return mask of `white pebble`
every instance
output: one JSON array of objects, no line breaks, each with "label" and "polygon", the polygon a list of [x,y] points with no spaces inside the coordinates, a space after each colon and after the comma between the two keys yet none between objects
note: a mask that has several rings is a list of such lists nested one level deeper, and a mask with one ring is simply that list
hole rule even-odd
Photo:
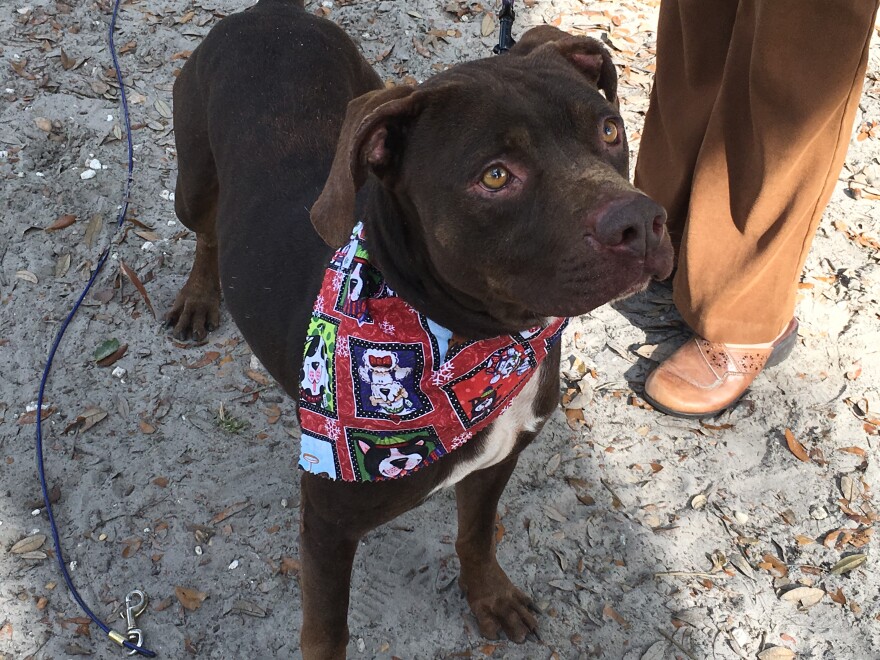
[{"label": "white pebble", "polygon": [[93,179],[96,175],[96,171],[92,169],[87,169],[81,173],[79,177],[83,180]]},{"label": "white pebble", "polygon": [[170,198],[170,191],[166,189],[164,189],[160,194],[160,198],[164,200],[169,200]]},{"label": "white pebble", "polygon": [[97,170],[101,169],[102,166],[100,161],[98,159],[94,158],[87,163],[88,167],[92,169]]},{"label": "white pebble", "polygon": [[14,88],[5,88],[4,92],[8,94],[12,94],[15,92]]},{"label": "white pebble", "polygon": [[283,508],[287,508],[288,504],[288,500],[285,498],[284,497],[281,501],[281,505]]},{"label": "white pebble", "polygon": [[734,515],[736,519],[739,524],[746,524],[749,519],[748,515],[740,511],[736,511]]},{"label": "white pebble", "polygon": [[32,528],[29,534],[31,536],[32,536],[39,533],[41,529],[37,528]]},{"label": "white pebble", "polygon": [[194,551],[197,556],[201,556],[203,554],[203,550],[201,546],[197,545],[196,547],[195,545]]},{"label": "white pebble", "polygon": [[44,177],[44,174],[41,172],[35,172],[35,176],[38,177]]},{"label": "white pebble", "polygon": [[256,356],[252,355],[250,359],[249,365],[251,370],[260,371],[266,371],[262,364]]},{"label": "white pebble", "polygon": [[33,7],[29,6],[24,6],[22,7],[17,9],[16,11],[21,15],[25,15],[31,12]]},{"label": "white pebble", "polygon": [[146,534],[147,534],[151,532],[151,528],[147,527],[142,531]]},{"label": "white pebble", "polygon": [[169,220],[168,219],[167,224],[169,227],[173,227],[177,225],[177,221],[173,220]]},{"label": "white pebble", "polygon": [[31,513],[32,516],[36,516],[40,515],[41,509],[37,508],[38,509],[34,509]]},{"label": "white pebble", "polygon": [[113,369],[112,374],[115,377],[120,379],[124,377],[126,375],[127,371],[127,370],[119,366],[118,366]]},{"label": "white pebble", "polygon": [[240,564],[239,559],[238,561],[237,559],[232,561],[229,565],[228,569],[230,570],[234,570],[238,568]]},{"label": "white pebble", "polygon": [[69,563],[69,569],[72,571],[76,569],[78,564],[79,563],[75,560],[70,562]]},{"label": "white pebble", "polygon": [[8,151],[4,150],[0,150],[0,159],[7,159],[8,157]]},{"label": "white pebble", "polygon": [[362,638],[358,638],[357,640],[357,644],[358,652],[361,653],[365,652],[365,648],[366,648],[364,640]]},{"label": "white pebble", "polygon": [[113,121],[113,116],[112,114],[108,114],[106,118],[106,121],[111,122]]},{"label": "white pebble", "polygon": [[153,242],[147,241],[141,246],[142,251],[150,252],[154,250],[155,246]]}]

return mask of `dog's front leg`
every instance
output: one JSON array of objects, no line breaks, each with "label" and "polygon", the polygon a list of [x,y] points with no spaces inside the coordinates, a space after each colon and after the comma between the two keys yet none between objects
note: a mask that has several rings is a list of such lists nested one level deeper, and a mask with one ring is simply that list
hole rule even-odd
[{"label": "dog's front leg", "polygon": [[338,520],[330,520],[321,513],[327,510],[327,503],[318,501],[308,487],[308,478],[321,479],[304,475],[301,488],[302,498],[300,550],[302,564],[301,581],[303,608],[303,623],[300,637],[301,649],[304,660],[335,660],[345,658],[349,634],[347,619],[352,565],[360,535],[340,525]]},{"label": "dog's front leg", "polygon": [[529,632],[536,632],[537,622],[530,609],[532,605],[531,599],[514,586],[497,561],[495,550],[495,521],[498,501],[517,463],[517,456],[512,456],[497,465],[472,473],[456,485],[456,493],[458,516],[458,534],[456,549],[461,565],[460,583],[478,623],[481,635],[495,640],[502,629],[510,640],[522,643]]}]

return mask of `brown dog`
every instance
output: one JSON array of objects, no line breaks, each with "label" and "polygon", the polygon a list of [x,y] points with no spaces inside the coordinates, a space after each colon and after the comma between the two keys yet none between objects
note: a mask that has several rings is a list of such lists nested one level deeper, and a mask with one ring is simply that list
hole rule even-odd
[{"label": "brown dog", "polygon": [[[628,150],[616,100],[616,73],[606,50],[596,40],[571,37],[547,26],[530,31],[508,55],[459,65],[417,86],[386,89],[347,36],[332,23],[305,13],[299,0],[261,0],[255,8],[222,20],[191,55],[174,87],[174,117],[179,163],[175,209],[181,221],[198,234],[194,269],[167,317],[177,337],[202,338],[217,322],[221,293],[251,349],[290,395],[299,396],[305,338],[318,291],[334,249],[346,243],[356,221],[363,220],[373,263],[399,298],[463,341],[516,333],[556,317],[577,315],[644,288],[651,278],[668,276],[673,258],[661,208],[628,184]],[[497,503],[522,449],[532,441],[558,403],[559,343],[493,422],[454,452],[408,476],[371,483],[335,481],[312,474],[302,475],[302,580],[304,616],[301,644],[305,659],[345,657],[350,573],[357,542],[366,532],[417,506],[439,487],[455,485],[459,528],[456,548],[461,564],[460,582],[483,635],[494,638],[502,631],[519,643],[537,626],[528,597],[514,586],[495,559],[494,528]],[[370,401],[381,402],[392,371],[406,369],[379,352],[371,358],[385,369]],[[397,452],[397,473],[422,458]],[[396,406],[410,393],[397,391]]]}]

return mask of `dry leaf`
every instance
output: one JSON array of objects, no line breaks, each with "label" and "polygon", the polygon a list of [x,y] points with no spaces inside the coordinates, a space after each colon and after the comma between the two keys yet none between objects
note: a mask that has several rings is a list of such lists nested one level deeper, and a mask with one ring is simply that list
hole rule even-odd
[{"label": "dry leaf", "polygon": [[139,420],[139,426],[140,430],[145,434],[149,435],[155,433],[156,429],[153,425],[143,420]]},{"label": "dry leaf", "polygon": [[103,220],[101,214],[94,214],[90,219],[83,237],[83,242],[88,249],[94,247],[97,237],[101,230]]},{"label": "dry leaf", "polygon": [[63,253],[58,259],[55,265],[54,274],[56,278],[61,278],[65,276],[69,270],[71,263],[71,257],[70,253]]},{"label": "dry leaf", "polygon": [[804,447],[795,437],[790,429],[786,428],[784,431],[785,438],[789,449],[800,461],[809,463],[811,461]]},{"label": "dry leaf", "polygon": [[162,99],[157,99],[155,103],[154,102],[154,107],[160,115],[164,118],[172,118],[172,112],[169,106]]},{"label": "dry leaf", "polygon": [[757,656],[758,660],[791,660],[795,658],[797,654],[785,647],[772,647],[760,652]]},{"label": "dry leaf", "polygon": [[15,273],[16,278],[29,282],[33,284],[37,284],[38,280],[35,274],[30,271],[26,270],[20,270]]},{"label": "dry leaf", "polygon": [[821,601],[826,593],[821,589],[810,587],[797,587],[784,592],[780,597],[781,600],[798,604],[800,610],[805,610],[815,605]]},{"label": "dry leaf", "polygon": [[859,447],[852,446],[848,447],[839,448],[838,451],[849,453],[861,457],[866,457],[866,454],[865,450]]},{"label": "dry leaf", "polygon": [[111,338],[101,343],[96,349],[93,354],[93,357],[96,362],[103,360],[119,349],[120,343],[117,339]]},{"label": "dry leaf", "polygon": [[11,547],[10,552],[14,554],[23,554],[37,550],[45,543],[47,537],[43,534],[36,534],[20,540]]},{"label": "dry leaf", "polygon": [[758,564],[759,568],[765,570],[776,577],[785,577],[788,573],[788,567],[776,557],[769,553],[765,553],[762,558],[764,560]]},{"label": "dry leaf", "polygon": [[214,362],[220,357],[220,353],[216,351],[207,351],[203,357],[196,362],[191,364],[185,365],[185,368],[190,369],[197,369],[202,368],[209,365]]},{"label": "dry leaf", "polygon": [[831,570],[831,574],[838,575],[846,574],[865,563],[867,559],[867,555],[861,553],[857,553],[843,558],[834,565]]},{"label": "dry leaf", "polygon": [[175,594],[178,600],[184,608],[190,611],[198,610],[202,603],[207,597],[207,593],[202,592],[195,589],[178,586],[175,589]]},{"label": "dry leaf", "polygon": [[166,488],[170,480],[166,477],[160,477],[153,478],[152,483],[162,488]]},{"label": "dry leaf", "polygon": [[142,539],[131,539],[124,542],[124,547],[122,553],[122,557],[127,559],[136,553],[140,548],[142,544]]},{"label": "dry leaf", "polygon": [[840,487],[842,495],[848,502],[852,502],[855,497],[859,494],[859,488],[855,481],[848,475],[843,475],[840,480]]},{"label": "dry leaf", "polygon": [[50,225],[43,230],[49,232],[60,230],[70,226],[77,220],[77,216],[72,214],[63,214]]},{"label": "dry leaf", "polygon": [[76,65],[76,59],[69,56],[62,47],[60,54],[60,61],[63,69],[68,70],[73,69]]},{"label": "dry leaf", "polygon": [[130,268],[120,259],[119,262],[120,268],[123,273],[132,283],[140,294],[153,317],[155,320],[157,317],[149,297],[144,286],[134,271]]},{"label": "dry leaf", "polygon": [[41,130],[45,132],[51,132],[52,128],[52,122],[48,119],[43,117],[39,117],[34,119],[34,124]]},{"label": "dry leaf", "polygon": [[108,416],[107,412],[98,408],[89,408],[78,416],[74,421],[65,428],[64,434],[74,431],[80,433],[87,431]]},{"label": "dry leaf", "polygon": [[127,353],[128,344],[122,344],[112,353],[104,357],[96,362],[97,366],[102,367],[108,367],[112,365]]},{"label": "dry leaf", "polygon": [[263,374],[257,371],[249,369],[246,372],[247,377],[261,385],[268,385],[269,379]]},{"label": "dry leaf", "polygon": [[841,588],[838,588],[836,592],[829,592],[829,596],[833,602],[845,606],[847,601],[846,597],[843,593]]},{"label": "dry leaf", "polygon": [[630,629],[630,624],[617,612],[614,609],[611,605],[606,603],[603,609],[603,616],[608,617],[612,619],[626,629]]},{"label": "dry leaf", "polygon": [[251,505],[247,501],[242,501],[229,506],[219,513],[214,516],[211,520],[212,524],[217,524],[238,513]]},{"label": "dry leaf", "polygon": [[481,34],[483,37],[487,37],[491,35],[495,30],[495,18],[493,14],[489,12],[486,12],[483,17],[481,23]]}]

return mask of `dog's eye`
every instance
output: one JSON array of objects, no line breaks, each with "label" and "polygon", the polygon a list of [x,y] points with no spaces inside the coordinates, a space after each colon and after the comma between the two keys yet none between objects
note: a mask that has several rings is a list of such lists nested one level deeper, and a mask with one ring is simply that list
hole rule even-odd
[{"label": "dog's eye", "polygon": [[619,130],[616,122],[610,119],[606,119],[603,124],[601,132],[601,139],[608,144],[615,144],[619,138]]},{"label": "dog's eye", "polygon": [[510,172],[502,166],[496,165],[487,169],[483,174],[481,178],[481,183],[490,190],[499,190],[505,186],[510,181]]}]

